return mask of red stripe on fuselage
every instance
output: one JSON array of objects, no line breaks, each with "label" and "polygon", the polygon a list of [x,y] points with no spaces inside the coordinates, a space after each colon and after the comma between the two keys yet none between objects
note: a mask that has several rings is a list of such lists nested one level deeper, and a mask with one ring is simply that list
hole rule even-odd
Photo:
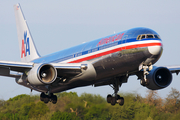
[{"label": "red stripe on fuselage", "polygon": [[84,61],[85,61],[99,57],[109,54],[124,50],[127,49],[125,50],[131,49],[144,47],[153,46],[162,46],[162,44],[160,43],[143,43],[145,44],[141,44],[133,45],[125,46],[111,50],[104,52],[93,55],[87,57],[81,58],[77,60],[74,60],[67,63],[78,63]]}]

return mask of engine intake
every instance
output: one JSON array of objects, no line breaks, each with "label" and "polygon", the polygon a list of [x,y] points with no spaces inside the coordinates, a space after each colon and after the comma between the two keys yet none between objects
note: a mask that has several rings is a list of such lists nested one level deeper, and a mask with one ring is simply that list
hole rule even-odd
[{"label": "engine intake", "polygon": [[33,84],[34,85],[39,85],[50,84],[54,82],[56,80],[57,76],[57,72],[55,68],[53,68],[55,67],[49,64],[37,64],[39,65],[35,65],[35,67],[34,67],[29,71],[28,75],[28,79],[29,83]]},{"label": "engine intake", "polygon": [[146,87],[152,90],[156,90],[164,88],[170,85],[172,81],[172,75],[170,71],[165,67],[155,67],[154,69],[150,71],[148,75],[147,74],[148,85],[146,85]]}]

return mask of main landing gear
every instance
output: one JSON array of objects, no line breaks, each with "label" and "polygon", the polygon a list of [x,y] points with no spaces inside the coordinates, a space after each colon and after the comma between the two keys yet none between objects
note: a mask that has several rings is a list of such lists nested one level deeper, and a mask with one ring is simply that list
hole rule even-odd
[{"label": "main landing gear", "polygon": [[110,103],[112,104],[110,105],[115,105],[117,103],[121,106],[125,105],[124,104],[124,98],[122,97],[119,96],[121,95],[117,95],[113,97],[113,96],[109,94],[107,97],[107,102]]},{"label": "main landing gear", "polygon": [[55,95],[52,94],[54,93],[51,93],[47,95],[43,92],[40,94],[40,100],[44,102],[45,103],[52,102],[54,104],[58,103],[57,102],[57,96]]},{"label": "main landing gear", "polygon": [[119,83],[119,80],[115,80],[114,83],[115,84],[111,84],[114,86],[110,86],[114,89],[114,94],[110,95],[112,94],[107,95],[107,103],[111,103],[109,104],[114,105],[117,103],[121,106],[124,105],[124,98],[123,97],[119,97],[121,96],[117,94],[119,90],[119,86],[120,87],[122,83]]}]

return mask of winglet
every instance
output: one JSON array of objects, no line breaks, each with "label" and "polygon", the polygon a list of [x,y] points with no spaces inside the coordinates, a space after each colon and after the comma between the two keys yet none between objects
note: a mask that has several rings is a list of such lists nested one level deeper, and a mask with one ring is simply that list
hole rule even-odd
[{"label": "winglet", "polygon": [[15,4],[17,5],[14,5],[15,14],[17,30],[19,45],[21,61],[25,62],[29,62],[40,57],[40,55],[39,55],[33,40],[30,32],[26,21],[21,8],[20,4]]}]

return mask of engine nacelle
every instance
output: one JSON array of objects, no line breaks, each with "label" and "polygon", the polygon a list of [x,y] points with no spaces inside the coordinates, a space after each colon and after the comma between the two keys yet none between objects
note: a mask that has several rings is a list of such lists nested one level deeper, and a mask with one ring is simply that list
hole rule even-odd
[{"label": "engine nacelle", "polygon": [[57,72],[56,67],[55,69],[52,65],[48,64],[38,64],[36,65],[29,71],[28,76],[29,77],[27,77],[30,84],[37,85],[43,85],[47,84],[47,85],[52,83],[56,80],[57,76]]},{"label": "engine nacelle", "polygon": [[165,67],[156,67],[152,69],[147,76],[148,84],[147,83],[146,87],[152,90],[156,90],[164,88],[170,85],[172,81],[172,75],[170,71]]}]

